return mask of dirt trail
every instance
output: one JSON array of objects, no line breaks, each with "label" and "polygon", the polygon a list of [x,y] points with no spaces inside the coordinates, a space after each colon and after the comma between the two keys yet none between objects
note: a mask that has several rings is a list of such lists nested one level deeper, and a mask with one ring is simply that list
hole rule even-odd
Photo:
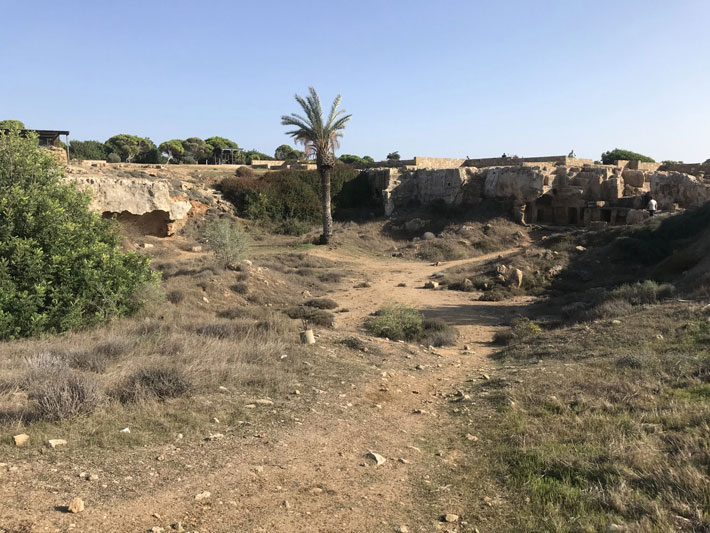
[{"label": "dirt trail", "polygon": [[[39,483],[45,464],[25,466],[18,482],[0,487],[0,498],[11,505],[18,520],[26,513],[33,527],[27,531],[149,531],[155,526],[170,531],[170,524],[182,521],[187,529],[202,533],[236,531],[273,532],[317,531],[322,532],[390,532],[405,524],[411,532],[437,530],[439,513],[457,512],[455,500],[450,501],[451,508],[431,509],[432,502],[421,502],[420,487],[442,461],[450,461],[427,447],[432,435],[447,429],[442,415],[450,406],[449,394],[468,378],[477,378],[492,365],[487,358],[492,349],[488,344],[495,330],[522,307],[520,303],[475,302],[469,292],[423,290],[423,283],[435,272],[465,262],[482,262],[499,254],[435,266],[392,258],[362,257],[339,250],[317,249],[310,254],[345,262],[368,279],[371,287],[356,289],[350,283],[330,295],[350,311],[338,314],[334,338],[360,333],[364,317],[385,304],[398,301],[419,308],[427,315],[441,317],[457,327],[461,334],[457,346],[433,351],[383,340],[375,341],[384,354],[358,384],[343,383],[339,390],[320,391],[315,405],[295,425],[242,436],[231,436],[199,446],[164,447],[165,461],[154,461],[161,450],[137,450],[119,460],[134,466],[132,481],[116,484],[116,493],[108,498],[92,494],[88,484],[84,494],[88,509],[78,516],[57,512],[54,507],[69,501],[59,482]],[[364,455],[371,449],[387,459],[380,467]],[[313,349],[327,357],[328,347],[320,342]],[[198,502],[194,496],[209,490],[210,496]],[[464,343],[472,347],[464,352]]]}]

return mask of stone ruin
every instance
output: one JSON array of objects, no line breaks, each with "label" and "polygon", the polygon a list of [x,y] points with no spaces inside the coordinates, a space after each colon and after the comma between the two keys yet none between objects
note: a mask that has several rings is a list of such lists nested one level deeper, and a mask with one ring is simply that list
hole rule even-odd
[{"label": "stone ruin", "polygon": [[[559,225],[622,224],[638,223],[649,216],[646,206],[651,196],[656,199],[660,210],[697,207],[710,200],[710,164],[664,166],[660,164],[635,161],[620,161],[615,165],[596,164],[590,160],[560,156],[536,158],[501,158],[454,160],[450,159],[420,158],[383,168],[374,168],[363,171],[368,181],[373,196],[379,200],[386,217],[401,209],[441,202],[451,205],[469,205],[473,207],[485,199],[496,199],[510,203],[516,220],[520,222]],[[417,159],[432,166],[428,168],[419,167]],[[453,168],[440,168],[447,164]]]}]

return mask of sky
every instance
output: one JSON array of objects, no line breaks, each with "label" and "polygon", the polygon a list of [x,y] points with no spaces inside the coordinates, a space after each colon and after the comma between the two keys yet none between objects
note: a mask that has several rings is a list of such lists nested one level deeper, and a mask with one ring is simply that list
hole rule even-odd
[{"label": "sky", "polygon": [[342,107],[352,114],[338,152],[383,158],[394,150],[404,157],[496,157],[504,153],[522,157],[565,154],[573,149],[579,157],[599,159],[602,152],[619,146],[662,160],[705,161],[710,155],[710,0],[538,0],[492,1],[346,0],[307,1],[66,0],[60,1],[0,0],[0,119],[19,119],[31,128],[71,130],[70,139],[103,141],[119,132],[149,137],[156,143],[175,138],[222,136],[236,141],[240,147],[272,154],[277,145],[293,144],[279,121],[282,115],[300,111],[293,94],[305,94],[311,84],[318,91],[326,109],[337,94],[342,94]]}]

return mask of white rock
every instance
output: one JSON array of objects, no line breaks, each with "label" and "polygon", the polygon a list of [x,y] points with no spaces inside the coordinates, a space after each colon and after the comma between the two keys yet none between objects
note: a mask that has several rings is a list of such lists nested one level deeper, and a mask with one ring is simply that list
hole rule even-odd
[{"label": "white rock", "polygon": [[366,457],[375,461],[376,465],[381,465],[385,463],[386,459],[382,456],[381,455],[374,452],[369,452],[367,453]]},{"label": "white rock", "polygon": [[195,496],[195,500],[197,501],[201,501],[207,499],[211,497],[211,493],[208,491],[204,491],[200,493],[199,493]]},{"label": "white rock", "polygon": [[54,448],[61,446],[67,445],[67,441],[63,439],[50,439],[47,443],[49,447]]}]

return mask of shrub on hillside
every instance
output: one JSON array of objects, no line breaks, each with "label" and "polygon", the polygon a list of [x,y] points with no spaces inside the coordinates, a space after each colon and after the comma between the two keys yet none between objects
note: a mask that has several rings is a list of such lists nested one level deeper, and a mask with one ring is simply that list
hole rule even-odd
[{"label": "shrub on hillside", "polygon": [[94,378],[88,375],[76,372],[71,372],[62,374],[58,374],[49,379],[39,382],[29,396],[34,402],[37,416],[42,419],[51,420],[59,420],[83,414],[88,414],[94,411],[101,401],[103,396],[98,384]]},{"label": "shrub on hillside", "polygon": [[377,336],[397,340],[415,341],[428,346],[441,346],[454,344],[458,335],[457,330],[440,319],[426,319],[415,309],[402,305],[397,304],[385,307],[376,312],[375,316],[366,321],[365,326],[370,333]]},{"label": "shrub on hillside", "polygon": [[183,371],[174,367],[149,367],[140,369],[128,376],[119,386],[113,394],[123,403],[129,403],[149,399],[165,400],[185,395],[192,387],[191,382]]},{"label": "shrub on hillside", "polygon": [[0,339],[8,339],[102,324],[113,317],[131,314],[140,307],[140,301],[134,297],[143,284],[156,282],[156,278],[149,268],[149,258],[135,253],[123,251],[114,223],[88,210],[89,196],[61,182],[62,170],[46,151],[37,150],[38,139],[35,134],[20,135],[18,130],[7,133],[0,133]]},{"label": "shrub on hillside", "polygon": [[623,300],[632,305],[652,304],[672,296],[674,292],[674,287],[669,284],[659,284],[650,280],[646,280],[631,285],[627,284],[620,286],[611,293],[612,298]]},{"label": "shrub on hillside", "polygon": [[118,163],[122,162],[120,157],[117,153],[113,152],[112,152],[106,157],[107,162],[112,163]]},{"label": "shrub on hillside", "polygon": [[[259,178],[226,178],[220,183],[219,188],[227,200],[234,204],[239,216],[257,220],[267,220],[285,225],[283,233],[290,233],[289,226],[293,227],[293,221],[316,223],[321,220],[321,188],[320,177],[316,171],[285,170],[274,172],[270,172]],[[345,185],[358,177],[358,171],[343,165],[336,165],[332,171],[331,182],[331,192],[333,207],[336,212],[341,205],[348,207],[364,199],[353,198],[353,193],[366,194],[361,186],[346,188],[348,194],[341,195]]]},{"label": "shrub on hillside", "polygon": [[244,232],[236,221],[227,218],[210,221],[203,230],[203,235],[219,261],[226,267],[232,268],[236,268],[240,262],[247,257],[250,241],[248,235]]},{"label": "shrub on hillside", "polygon": [[255,174],[253,170],[249,167],[243,166],[241,166],[237,168],[235,172],[235,176],[242,178],[253,178]]}]

